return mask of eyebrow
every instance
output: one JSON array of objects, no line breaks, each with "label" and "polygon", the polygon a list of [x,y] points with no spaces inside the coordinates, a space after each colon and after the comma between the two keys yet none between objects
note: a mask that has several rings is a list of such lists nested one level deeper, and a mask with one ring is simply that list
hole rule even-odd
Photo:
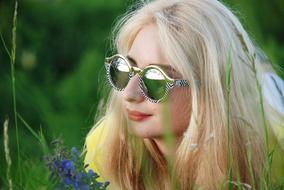
[{"label": "eyebrow", "polygon": [[137,66],[137,63],[135,59],[128,55],[126,57],[130,62],[136,66]]},{"label": "eyebrow", "polygon": [[[172,66],[168,65],[164,65],[156,63],[151,63],[148,65],[156,65],[160,67],[164,68],[168,71],[173,71],[177,73],[178,73]],[[137,66],[138,65],[136,60],[132,57],[129,55],[126,56],[126,57],[133,65]]]}]

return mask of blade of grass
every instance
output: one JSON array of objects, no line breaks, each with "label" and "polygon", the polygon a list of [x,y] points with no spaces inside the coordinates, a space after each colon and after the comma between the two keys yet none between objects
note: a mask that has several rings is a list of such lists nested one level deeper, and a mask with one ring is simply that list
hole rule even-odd
[{"label": "blade of grass", "polygon": [[10,172],[12,162],[11,160],[9,148],[9,143],[8,128],[8,124],[9,122],[7,118],[4,123],[4,144],[5,158],[7,165],[6,176],[9,188],[9,190],[12,190],[13,189],[12,180]]},{"label": "blade of grass", "polygon": [[[266,152],[267,160],[268,167],[271,167],[269,159],[270,150],[269,147],[269,133],[268,126],[265,114],[264,108],[264,104],[262,92],[262,87],[258,79],[258,73],[256,63],[256,52],[251,53],[249,50],[249,49],[243,35],[236,29],[235,31],[236,31],[240,41],[242,44],[243,49],[247,56],[250,64],[250,67],[253,73],[256,85],[258,96],[260,104],[260,112],[263,124],[265,135]],[[271,172],[271,168],[268,168],[268,171],[264,171],[266,180],[265,185],[266,183],[266,188],[271,189],[272,187]]]},{"label": "blade of grass", "polygon": [[1,31],[0,30],[0,35],[2,43],[5,49],[5,50],[11,60],[11,55],[8,49],[4,39]]},{"label": "blade of grass", "polygon": [[228,176],[229,183],[230,181],[228,189],[231,190],[233,189],[233,183],[231,183],[233,180],[232,168],[231,153],[231,144],[230,140],[231,136],[230,131],[230,110],[230,98],[231,84],[231,80],[232,62],[231,53],[231,49],[230,49],[226,66],[226,94],[227,96],[226,100],[227,108],[227,129],[228,147],[228,167],[229,171]]},{"label": "blade of grass", "polygon": [[44,136],[42,131],[42,127],[40,127],[39,136],[41,141],[40,141],[43,151],[44,155],[46,155],[50,152],[47,141],[46,142],[45,136]]},{"label": "blade of grass", "polygon": [[267,122],[265,118],[265,115],[263,101],[262,91],[260,83],[257,77],[257,72],[255,60],[256,60],[256,53],[251,54],[243,36],[237,29],[235,30],[240,41],[242,45],[243,49],[247,56],[251,65],[249,65],[254,75],[255,80],[257,89],[258,90],[259,98],[261,109],[261,113],[264,126],[265,130],[265,137],[267,149],[268,155],[269,153],[269,144],[268,139],[269,141],[268,134],[268,127]]},{"label": "blade of grass", "polygon": [[38,133],[34,131],[30,125],[26,122],[20,114],[17,114],[18,117],[24,125],[36,139],[37,139],[41,146],[44,154],[47,154],[49,151],[49,149],[44,136],[42,132],[42,130],[40,127],[40,131]]},{"label": "blade of grass", "polygon": [[18,170],[19,172],[19,184],[21,187],[22,182],[22,178],[21,163],[20,155],[19,136],[17,118],[17,105],[16,98],[15,79],[15,69],[16,51],[16,40],[17,22],[17,16],[18,6],[18,2],[19,1],[15,0],[15,4],[14,11],[13,19],[12,36],[12,43],[10,61],[11,72],[12,86],[13,105],[14,119],[14,120],[16,128],[16,132],[17,150]]},{"label": "blade of grass", "polygon": [[248,155],[246,155],[248,160],[249,174],[252,180],[252,188],[254,189],[256,188],[255,179],[253,171],[252,158],[251,150],[251,146],[250,146],[247,151],[246,154]]},{"label": "blade of grass", "polygon": [[171,189],[180,189],[178,182],[177,178],[176,180],[176,175],[173,173],[175,172],[174,167],[174,160],[173,158],[175,150],[175,139],[171,126],[172,120],[171,122],[170,109],[170,105],[166,103],[165,102],[163,109],[163,124],[165,132],[164,135],[164,141],[166,148],[167,146],[168,155],[165,155],[166,157],[167,162],[168,166],[168,171],[171,177],[171,181],[170,186],[171,184]]}]

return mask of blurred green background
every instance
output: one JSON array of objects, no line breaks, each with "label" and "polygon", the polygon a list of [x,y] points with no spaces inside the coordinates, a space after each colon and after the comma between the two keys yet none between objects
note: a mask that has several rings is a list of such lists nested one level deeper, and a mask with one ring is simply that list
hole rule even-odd
[{"label": "blurred green background", "polygon": [[[134,1],[127,0],[20,0],[18,10],[16,69],[16,82],[17,104],[18,111],[36,132],[41,128],[49,143],[54,138],[60,137],[64,139],[67,146],[73,146],[82,147],[86,135],[93,123],[98,104],[102,94],[102,88],[105,84],[103,62],[109,50],[111,29],[117,17],[126,11],[128,6]],[[277,67],[284,68],[284,0],[225,0],[226,4],[230,6],[240,19],[256,43],[266,52],[268,56]],[[17,153],[13,112],[10,64],[9,58],[1,42],[0,49],[0,123],[2,127],[5,119],[9,118],[10,149],[14,168],[16,161]],[[21,155],[25,163],[39,163],[43,154],[37,141],[19,120],[19,133]],[[0,0],[0,28],[9,50],[11,46],[11,35],[14,4],[14,0]],[[0,136],[0,174],[1,178],[0,189],[4,184],[6,166],[4,157],[3,134],[1,129]],[[278,71],[283,78],[283,72]],[[36,171],[32,166],[30,171]],[[30,176],[29,180],[37,177]]]}]

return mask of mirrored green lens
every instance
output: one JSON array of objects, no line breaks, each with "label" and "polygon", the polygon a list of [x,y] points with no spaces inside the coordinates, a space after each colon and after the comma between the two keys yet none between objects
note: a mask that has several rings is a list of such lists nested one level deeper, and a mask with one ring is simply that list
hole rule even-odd
[{"label": "mirrored green lens", "polygon": [[123,89],[127,86],[129,79],[129,74],[130,70],[126,62],[122,58],[118,57],[116,58],[115,58],[111,61],[110,70],[110,75],[112,82],[115,86],[115,87],[119,89]]},{"label": "mirrored green lens", "polygon": [[153,99],[154,100],[158,100],[164,97],[164,96],[166,92],[166,79],[164,75],[157,69],[150,69],[146,71],[142,77],[142,79],[147,90],[147,92],[145,92],[149,98]]}]

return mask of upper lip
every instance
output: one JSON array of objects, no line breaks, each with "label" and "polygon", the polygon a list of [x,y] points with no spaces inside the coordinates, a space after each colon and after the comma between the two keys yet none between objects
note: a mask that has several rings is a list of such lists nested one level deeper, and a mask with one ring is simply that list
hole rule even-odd
[{"label": "upper lip", "polygon": [[153,114],[150,114],[138,111],[134,110],[131,110],[127,109],[127,111],[129,115],[138,116],[138,117],[141,116],[139,117],[144,116],[150,116]]}]

